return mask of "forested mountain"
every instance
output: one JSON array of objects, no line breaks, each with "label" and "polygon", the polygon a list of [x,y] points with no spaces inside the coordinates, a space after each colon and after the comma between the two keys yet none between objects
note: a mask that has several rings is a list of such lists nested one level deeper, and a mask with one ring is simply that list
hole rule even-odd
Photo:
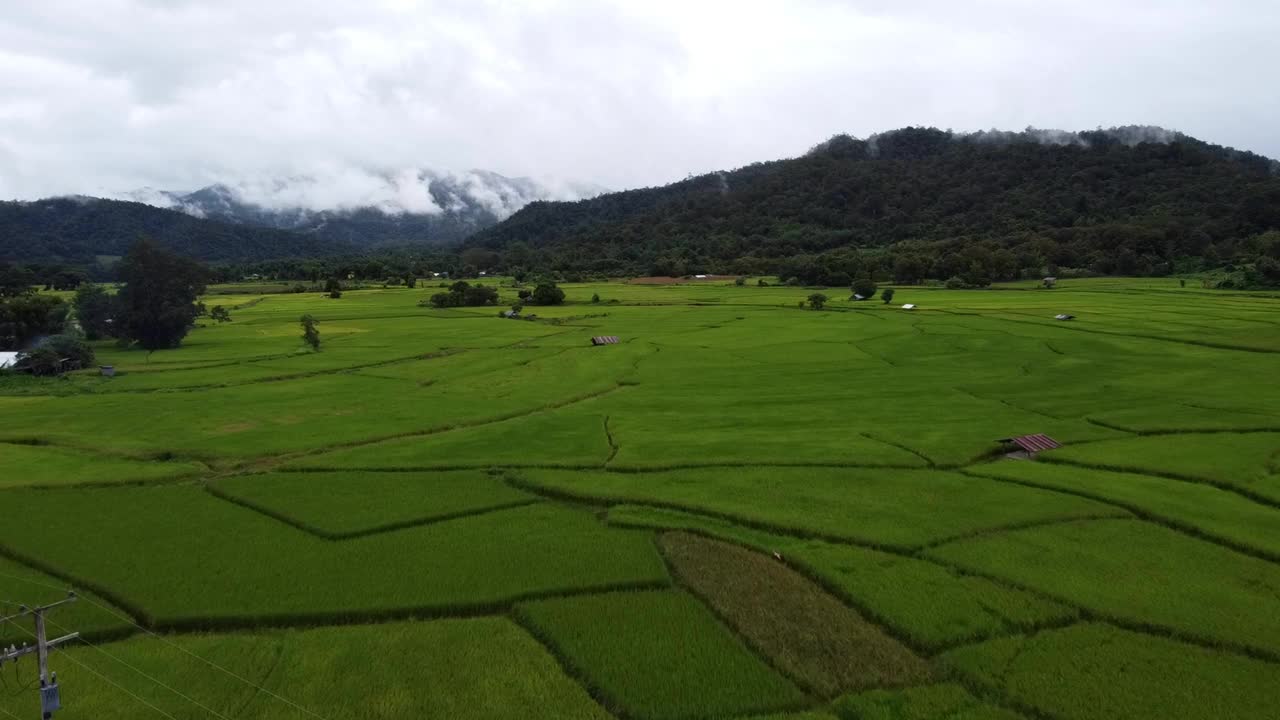
[{"label": "forested mountain", "polygon": [[467,245],[497,251],[507,267],[673,275],[698,272],[770,273],[830,284],[869,272],[902,280],[963,278],[966,284],[1060,271],[1130,274],[1163,274],[1280,257],[1280,176],[1276,162],[1254,154],[1227,149],[1158,128],[1132,127],[1076,133],[1034,130],[957,135],[935,129],[907,128],[860,140],[841,134],[799,157],[700,176],[665,186],[610,194],[578,202],[536,202],[470,240]]},{"label": "forested mountain", "polygon": [[30,263],[63,263],[71,265],[92,265],[98,256],[121,256],[139,237],[147,237],[161,245],[188,257],[212,261],[249,260],[333,254],[349,251],[351,247],[344,243],[286,231],[200,219],[183,213],[139,203],[83,197],[64,197],[28,202],[0,202],[0,259]]},{"label": "forested mountain", "polygon": [[409,170],[391,174],[361,173],[329,178],[303,177],[281,178],[266,182],[211,185],[190,193],[142,190],[130,194],[133,199],[208,219],[301,232],[322,240],[344,242],[363,249],[393,245],[449,245],[506,218],[529,203],[538,200],[574,200],[597,196],[603,189],[585,184],[548,185],[529,178],[511,178],[492,172],[478,170],[457,174],[426,170]]}]

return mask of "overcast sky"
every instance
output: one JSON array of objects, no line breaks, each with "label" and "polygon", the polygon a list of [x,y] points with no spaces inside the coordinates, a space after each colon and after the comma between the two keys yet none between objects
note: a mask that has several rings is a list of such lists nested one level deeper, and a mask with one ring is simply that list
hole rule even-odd
[{"label": "overcast sky", "polygon": [[616,189],[668,182],[695,173],[795,155],[838,131],[861,136],[914,123],[963,130],[1033,126],[1076,130],[1123,124],[1159,124],[1214,142],[1280,157],[1280,94],[1274,85],[1280,61],[1280,3],[1275,0],[1006,0],[944,1],[700,0],[457,2],[281,0],[0,0],[0,199],[72,193],[111,195],[145,186],[186,191],[217,180],[394,171],[413,166],[458,171],[479,168],[506,174],[598,183]]}]

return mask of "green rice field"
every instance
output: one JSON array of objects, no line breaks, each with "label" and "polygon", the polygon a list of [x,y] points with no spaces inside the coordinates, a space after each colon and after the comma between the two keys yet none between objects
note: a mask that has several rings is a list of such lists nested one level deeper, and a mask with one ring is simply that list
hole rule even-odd
[{"label": "green rice field", "polygon": [[[537,320],[499,319],[498,308],[419,308],[436,287],[350,290],[337,300],[316,293],[259,295],[253,285],[210,288],[234,320],[195,327],[180,348],[146,353],[97,342],[98,363],[116,366],[113,379],[85,369],[61,379],[0,376],[0,617],[77,592],[78,599],[49,613],[49,634],[82,633],[49,659],[62,685],[63,718],[308,719],[477,718],[1047,720],[1280,718],[1280,296],[1183,287],[1174,279],[1063,279],[1053,291],[1018,282],[981,291],[899,286],[892,305],[835,298],[823,312],[796,307],[812,289],[714,281],[645,286],[616,282],[565,285],[566,305],[537,308]],[[0,718],[38,713],[33,657],[0,665]],[[1010,458],[1003,438],[1043,432],[1062,445],[1032,458]],[[2,646],[34,642],[30,616],[0,624]],[[320,352],[304,347],[298,318],[319,318]],[[497,278],[504,303],[516,296],[512,281]],[[618,335],[619,344],[592,347],[596,335]]]}]

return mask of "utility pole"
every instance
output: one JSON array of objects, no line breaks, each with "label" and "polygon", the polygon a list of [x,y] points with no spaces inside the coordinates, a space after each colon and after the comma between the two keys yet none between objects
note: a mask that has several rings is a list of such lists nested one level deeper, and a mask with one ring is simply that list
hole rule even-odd
[{"label": "utility pole", "polygon": [[48,651],[78,638],[80,633],[76,632],[48,641],[46,634],[45,614],[56,607],[73,602],[77,599],[74,592],[68,592],[68,598],[48,605],[31,608],[21,607],[18,613],[8,617],[0,618],[0,628],[7,621],[13,621],[29,615],[33,616],[37,644],[33,647],[24,643],[22,647],[12,646],[8,649],[0,648],[0,666],[9,661],[15,662],[20,658],[33,652],[37,654],[39,673],[41,704],[41,720],[52,719],[53,712],[61,709],[60,696],[56,673],[50,673],[48,669]]}]

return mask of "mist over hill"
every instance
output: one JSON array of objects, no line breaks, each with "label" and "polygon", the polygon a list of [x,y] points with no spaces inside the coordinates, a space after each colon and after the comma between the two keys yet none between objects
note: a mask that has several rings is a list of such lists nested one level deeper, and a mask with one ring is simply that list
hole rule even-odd
[{"label": "mist over hill", "polygon": [[526,178],[511,178],[492,172],[478,170],[457,174],[420,169],[378,173],[348,170],[337,172],[284,178],[246,179],[230,184],[215,184],[187,193],[142,189],[129,194],[132,199],[208,219],[294,231],[328,241],[345,242],[357,247],[413,244],[448,245],[501,221],[529,203],[540,200],[576,200],[597,196],[604,188],[584,183],[554,183]]},{"label": "mist over hill", "polygon": [[962,276],[976,284],[1062,268],[1107,274],[1159,274],[1217,266],[1220,262],[1279,256],[1280,202],[1280,165],[1266,157],[1213,145],[1164,128],[1135,126],[1082,132],[1031,129],[958,134],[931,128],[906,128],[861,139],[839,134],[798,157],[692,177],[669,185],[607,194],[580,202],[533,202],[500,224],[476,234],[467,245],[495,251],[506,265],[622,274],[749,273],[776,272],[810,282],[834,281],[871,272],[905,281]]}]

